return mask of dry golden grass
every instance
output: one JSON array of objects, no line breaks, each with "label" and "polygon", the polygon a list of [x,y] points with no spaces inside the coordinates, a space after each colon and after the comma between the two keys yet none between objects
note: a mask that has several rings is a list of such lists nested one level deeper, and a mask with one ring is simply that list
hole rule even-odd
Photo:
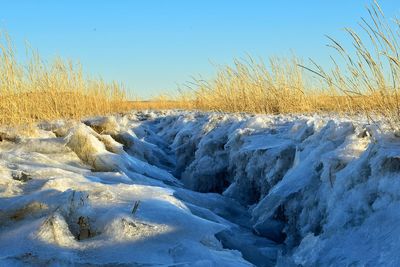
[{"label": "dry golden grass", "polygon": [[[135,102],[134,106],[138,109],[170,109],[174,108],[203,110],[208,111],[241,112],[274,114],[328,112],[347,113],[359,111],[359,106],[365,104],[367,100],[365,96],[349,97],[333,87],[328,87],[319,81],[311,81],[304,68],[300,67],[301,63],[299,59],[294,56],[290,59],[272,58],[268,66],[261,61],[258,62],[250,57],[246,60],[236,60],[233,67],[223,66],[218,69],[216,77],[208,81],[197,79],[190,83],[190,89],[183,94],[173,97],[163,97],[141,102]],[[375,103],[367,103],[370,108],[374,107]]]},{"label": "dry golden grass", "polygon": [[100,79],[92,80],[84,78],[80,66],[59,59],[50,65],[44,64],[36,53],[32,53],[29,64],[21,65],[16,61],[12,46],[7,38],[0,47],[0,124],[21,123],[46,119],[65,118],[79,118],[83,116],[104,114],[132,109],[190,109],[239,112],[281,114],[287,113],[332,112],[365,114],[372,120],[378,116],[398,131],[400,123],[400,101],[399,97],[400,71],[400,47],[398,41],[400,34],[400,21],[396,19],[391,24],[385,17],[376,1],[368,10],[370,19],[363,19],[360,24],[362,35],[351,29],[346,29],[353,43],[353,47],[347,50],[338,42],[329,37],[333,49],[338,52],[339,57],[332,57],[334,67],[328,71],[312,61],[312,67],[307,67],[295,56],[289,59],[271,58],[267,64],[249,57],[245,60],[235,60],[233,66],[222,66],[218,68],[216,76],[210,80],[196,79],[190,83],[190,88],[174,97],[163,95],[149,101],[127,101],[122,87],[116,83],[107,84]]},{"label": "dry golden grass", "polygon": [[[332,43],[330,46],[339,53],[339,57],[332,57],[334,67],[329,71],[324,70],[321,66],[312,61],[313,67],[307,67],[297,58],[286,59],[272,58],[267,66],[264,62],[255,60],[250,57],[246,60],[235,60],[233,66],[223,66],[219,68],[215,77],[210,80],[195,79],[190,88],[191,97],[185,95],[186,99],[192,99],[189,106],[196,109],[235,112],[266,113],[278,114],[285,113],[328,112],[365,114],[371,121],[376,118],[383,119],[392,129],[399,130],[400,126],[400,98],[399,94],[400,76],[400,47],[398,41],[400,37],[400,21],[396,19],[391,23],[385,17],[377,2],[367,9],[370,19],[363,19],[360,24],[362,35],[351,29],[345,29],[354,45],[348,53],[343,46],[332,38],[328,37]],[[182,106],[180,97],[170,100],[169,104],[178,103]],[[319,79],[310,80],[311,74]],[[157,100],[151,104],[157,108]]]},{"label": "dry golden grass", "polygon": [[268,66],[261,61],[258,62],[249,57],[249,60],[235,60],[234,67],[225,66],[219,69],[215,78],[211,81],[195,80],[194,96],[196,108],[206,110],[219,110],[233,112],[268,113],[274,114],[312,112],[320,110],[326,111],[327,110],[337,109],[335,103],[332,102],[337,95],[336,91],[329,91],[317,89],[312,83],[304,80],[304,70],[298,66],[301,62],[295,57],[288,59],[271,58]]},{"label": "dry golden grass", "polygon": [[[330,46],[337,51],[339,58],[332,57],[334,68],[330,72],[326,71],[320,66],[313,62],[315,69],[310,71],[316,74],[324,80],[329,88],[334,88],[347,97],[354,110],[365,113],[372,121],[377,116],[390,125],[392,129],[400,130],[400,101],[399,97],[400,73],[400,48],[399,44],[400,32],[400,22],[397,18],[391,22],[387,20],[378,3],[374,1],[373,5],[367,9],[369,15],[369,19],[362,18],[362,22],[358,25],[362,28],[358,34],[354,29],[347,28],[345,29],[353,44],[352,48],[346,48],[338,42],[329,36],[331,42]],[[337,64],[338,60],[344,61],[344,64]]]},{"label": "dry golden grass", "polygon": [[134,109],[141,110],[150,109],[154,110],[165,109],[180,109],[185,110],[196,109],[194,100],[192,96],[186,93],[180,92],[179,94],[174,96],[163,94],[151,99],[146,101],[142,100],[131,101],[132,107]]},{"label": "dry golden grass", "polygon": [[107,83],[100,79],[90,79],[84,77],[81,65],[57,59],[51,64],[45,64],[37,53],[29,52],[29,60],[27,64],[22,64],[17,61],[13,46],[8,36],[3,34],[0,38],[0,125],[6,125],[30,123],[36,121],[62,118],[73,119],[78,119],[85,116],[105,114],[127,110],[131,108],[131,104],[126,100],[125,93],[121,86],[115,82]]},{"label": "dry golden grass", "polygon": [[137,110],[166,110],[170,109],[185,110],[190,110],[199,109],[197,108],[196,108],[194,100],[180,100],[180,99],[176,97],[172,98],[172,97],[165,100],[160,100],[156,98],[149,100],[143,100],[131,101],[130,104],[132,105],[132,109]]}]

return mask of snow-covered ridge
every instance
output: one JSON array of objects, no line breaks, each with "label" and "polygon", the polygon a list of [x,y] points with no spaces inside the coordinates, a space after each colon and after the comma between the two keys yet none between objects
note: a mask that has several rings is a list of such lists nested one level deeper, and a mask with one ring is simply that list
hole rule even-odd
[{"label": "snow-covered ridge", "polygon": [[278,265],[329,266],[400,265],[400,258],[397,252],[400,245],[397,236],[400,232],[397,222],[400,217],[400,141],[382,126],[371,126],[361,120],[315,116],[258,116],[169,111],[165,112],[135,112],[122,116],[89,119],[81,123],[59,121],[38,125],[34,137],[25,137],[8,129],[0,145],[0,256],[0,265],[66,265],[189,266],[264,266]]},{"label": "snow-covered ridge", "polygon": [[285,265],[292,263],[310,266],[333,265],[337,266],[354,265],[358,266],[399,265],[400,259],[397,252],[400,245],[397,235],[400,229],[395,222],[400,218],[400,140],[382,125],[370,125],[361,119],[317,116],[236,116],[216,114],[186,114],[166,117],[159,122],[159,134],[171,143],[177,154],[178,161],[183,167],[176,174],[186,185],[195,190],[219,192],[240,202],[244,205],[250,205],[253,229],[260,235],[285,244],[285,250],[278,264]]}]

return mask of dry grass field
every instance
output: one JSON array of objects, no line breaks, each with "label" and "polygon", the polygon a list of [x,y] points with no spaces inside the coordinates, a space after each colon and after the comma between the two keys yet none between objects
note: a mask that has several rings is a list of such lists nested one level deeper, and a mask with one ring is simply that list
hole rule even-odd
[{"label": "dry grass field", "polygon": [[376,116],[383,117],[393,128],[397,128],[400,116],[399,95],[400,74],[399,35],[400,21],[387,20],[376,1],[368,10],[370,17],[361,21],[359,33],[351,29],[345,29],[354,46],[347,49],[329,36],[330,45],[337,53],[332,58],[333,68],[327,71],[313,61],[306,64],[294,56],[288,59],[272,57],[267,63],[249,57],[243,60],[235,60],[233,66],[222,66],[218,68],[215,77],[207,80],[198,79],[191,82],[189,88],[175,97],[162,96],[146,101],[129,101],[122,85],[116,82],[108,83],[100,79],[92,79],[85,77],[80,65],[57,58],[50,64],[46,64],[37,53],[32,52],[27,63],[20,63],[16,59],[12,43],[7,35],[3,35],[0,53],[0,124],[16,124],[60,118],[78,119],[84,116],[122,112],[132,109],[194,109],[233,112],[268,113],[272,114],[293,113],[326,112],[365,113],[371,120]]},{"label": "dry grass field", "polygon": [[13,45],[9,37],[6,34],[2,36],[0,48],[0,124],[22,124],[42,120],[59,119],[57,118],[75,119],[91,115],[99,115],[131,109],[131,105],[127,101],[123,87],[116,82],[108,83],[100,79],[94,79],[86,78],[80,65],[72,62],[59,59],[54,60],[51,64],[46,64],[37,53],[31,52],[27,63],[21,63],[17,61]]}]

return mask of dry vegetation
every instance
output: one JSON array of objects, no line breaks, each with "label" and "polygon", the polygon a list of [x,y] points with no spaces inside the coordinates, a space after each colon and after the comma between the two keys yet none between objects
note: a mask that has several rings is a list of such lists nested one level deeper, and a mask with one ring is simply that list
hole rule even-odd
[{"label": "dry vegetation", "polygon": [[385,119],[393,129],[399,128],[400,112],[399,96],[400,72],[399,40],[400,21],[396,19],[392,22],[386,19],[378,4],[375,2],[368,10],[370,19],[362,19],[359,33],[351,29],[345,29],[354,44],[348,51],[338,42],[329,36],[330,45],[338,54],[332,57],[333,66],[332,70],[327,71],[313,61],[307,66],[294,56],[289,59],[271,58],[267,65],[261,60],[255,60],[250,57],[244,60],[235,60],[234,65],[218,67],[216,76],[211,80],[196,79],[190,83],[189,89],[175,97],[161,96],[150,101],[127,101],[120,85],[116,83],[107,84],[100,79],[94,80],[85,79],[79,66],[58,59],[50,66],[45,65],[36,54],[32,53],[29,64],[23,65],[17,63],[10,41],[1,46],[0,73],[0,123],[19,123],[45,119],[64,118],[77,118],[90,115],[125,111],[129,109],[188,109],[211,110],[234,112],[271,113],[340,112],[366,114],[371,120],[377,116]]},{"label": "dry vegetation", "polygon": [[[352,105],[352,110],[364,113],[372,120],[376,115],[383,119],[394,129],[399,130],[400,114],[399,90],[400,82],[400,57],[399,53],[400,23],[399,19],[394,19],[391,24],[386,18],[384,14],[377,2],[373,2],[375,3],[367,10],[369,14],[369,20],[362,18],[362,22],[358,24],[362,30],[358,33],[352,29],[348,28],[345,29],[352,41],[353,47],[347,49],[338,42],[329,36],[331,42],[330,46],[338,53],[339,58],[332,57],[334,68],[329,72],[325,71],[322,67],[313,62],[314,66],[314,70],[308,69],[323,79],[329,88],[334,88],[347,97]],[[344,64],[338,64],[336,60],[341,60]]]},{"label": "dry vegetation", "polygon": [[105,114],[127,110],[131,108],[131,104],[125,100],[125,92],[117,82],[107,83],[100,79],[91,79],[84,77],[81,65],[57,59],[51,64],[45,64],[37,53],[30,51],[28,57],[28,63],[22,64],[17,61],[14,48],[8,36],[3,34],[0,45],[0,124],[22,124],[36,121],[62,118],[77,119],[85,116]]},{"label": "dry vegetation", "polygon": [[177,109],[188,110],[196,108],[194,99],[192,94],[181,92],[176,95],[170,95],[162,94],[149,100],[139,100],[131,101],[133,108],[141,110],[146,109]]},{"label": "dry vegetation", "polygon": [[[360,34],[350,28],[345,29],[353,44],[347,51],[340,43],[329,37],[330,45],[338,54],[332,57],[333,68],[329,71],[324,70],[321,66],[311,60],[311,67],[306,66],[297,58],[286,59],[272,58],[267,65],[260,60],[256,61],[250,57],[246,60],[235,60],[233,67],[229,66],[223,66],[219,68],[215,77],[210,80],[197,79],[190,86],[191,100],[191,107],[203,110],[217,110],[233,112],[242,111],[254,113],[294,113],[315,112],[362,113],[372,120],[377,117],[382,118],[394,129],[399,129],[400,115],[399,91],[400,79],[400,57],[399,53],[400,21],[396,19],[388,22],[376,1],[368,10],[369,19],[362,18],[360,25]],[[182,99],[176,98],[176,103],[181,103]]]},{"label": "dry vegetation", "polygon": [[195,99],[195,106],[200,109],[210,110],[219,110],[235,112],[239,111],[261,113],[267,113],[280,114],[278,113],[312,112],[320,110],[330,110],[337,109],[332,98],[337,96],[336,91],[328,92],[304,80],[304,70],[299,67],[300,61],[295,56],[291,59],[284,59],[274,58],[270,59],[269,66],[260,60],[258,62],[249,57],[248,60],[235,60],[234,67],[221,67],[214,79],[210,81],[196,80]]}]

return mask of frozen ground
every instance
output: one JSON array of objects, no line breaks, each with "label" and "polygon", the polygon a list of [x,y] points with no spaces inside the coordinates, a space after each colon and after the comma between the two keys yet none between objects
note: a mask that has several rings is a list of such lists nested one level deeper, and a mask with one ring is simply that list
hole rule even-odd
[{"label": "frozen ground", "polygon": [[371,126],[359,119],[318,116],[254,116],[170,111],[166,112],[141,112],[112,117],[89,119],[79,123],[61,121],[40,124],[28,133],[14,129],[0,129],[0,251],[0,266],[254,266],[400,266],[400,140],[382,125]]}]

